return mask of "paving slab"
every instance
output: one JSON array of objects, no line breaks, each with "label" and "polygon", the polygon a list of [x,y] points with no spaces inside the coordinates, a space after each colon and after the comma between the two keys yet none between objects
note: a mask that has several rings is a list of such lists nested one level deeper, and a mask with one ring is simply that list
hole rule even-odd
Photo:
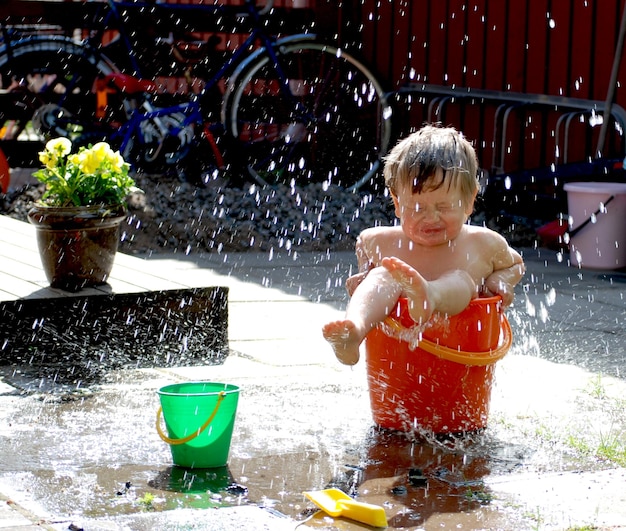
[{"label": "paving slab", "polygon": [[[0,529],[102,530],[185,529],[272,529],[364,530],[370,527],[344,519],[333,519],[313,508],[301,491],[337,486],[365,501],[384,506],[391,528],[408,530],[455,529],[568,530],[592,525],[597,529],[626,529],[624,450],[626,446],[624,332],[617,324],[625,321],[623,272],[582,271],[570,267],[556,253],[532,249],[525,252],[529,270],[509,314],[516,338],[510,353],[497,364],[487,431],[451,441],[383,432],[372,427],[365,363],[349,368],[338,363],[319,332],[321,324],[342,314],[347,299],[342,284],[354,265],[353,254],[310,254],[297,257],[260,255],[150,258],[169,261],[173,271],[186,276],[208,270],[229,292],[229,356],[221,366],[163,367],[114,371],[105,379],[78,389],[55,390],[54,383],[28,378],[27,368],[3,368],[0,383],[0,456],[0,492],[3,496]],[[228,466],[218,471],[187,471],[174,466],[169,449],[156,434],[157,389],[170,383],[193,380],[223,381],[240,386],[241,394]],[[419,468],[425,483],[411,484],[410,474]],[[568,333],[581,328],[586,334]]]}]

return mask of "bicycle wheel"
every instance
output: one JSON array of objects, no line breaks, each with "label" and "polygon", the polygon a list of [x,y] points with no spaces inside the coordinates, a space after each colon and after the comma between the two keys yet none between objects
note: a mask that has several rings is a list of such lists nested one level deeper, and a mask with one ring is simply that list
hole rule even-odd
[{"label": "bicycle wheel", "polygon": [[278,61],[274,63],[266,52],[254,56],[233,81],[225,97],[223,116],[225,128],[240,143],[249,174],[260,184],[323,182],[338,184],[349,189],[356,189],[373,179],[379,170],[382,157],[388,148],[391,128],[391,112],[381,85],[364,65],[348,54],[335,47],[312,41],[276,43],[274,48]]},{"label": "bicycle wheel", "polygon": [[0,50],[0,89],[18,93],[21,106],[20,121],[20,131],[24,129],[29,121],[33,123],[31,134],[38,134],[41,140],[50,135],[70,137],[77,134],[81,134],[83,125],[95,123],[97,105],[94,84],[97,77],[117,71],[116,67],[106,58],[87,46],[76,43],[64,37],[56,36],[37,37],[33,36],[11,44],[10,48],[4,47]]}]

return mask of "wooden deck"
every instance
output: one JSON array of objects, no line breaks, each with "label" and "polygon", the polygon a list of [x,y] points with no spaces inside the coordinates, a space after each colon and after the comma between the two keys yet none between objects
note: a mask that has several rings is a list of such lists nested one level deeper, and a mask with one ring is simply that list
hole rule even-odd
[{"label": "wooden deck", "polygon": [[107,284],[73,293],[49,287],[38,253],[35,228],[28,223],[0,215],[0,364],[34,364],[46,365],[80,361],[88,366],[108,364],[115,366],[191,365],[213,363],[224,358],[228,351],[228,288],[217,285],[209,270],[203,278],[204,285],[191,285],[167,268],[140,258],[117,253],[113,269]]},{"label": "wooden deck", "polygon": [[0,214],[0,301],[7,301],[23,299],[35,299],[146,292],[196,287],[172,280],[169,272],[144,260],[117,252],[114,266],[108,283],[100,287],[84,289],[77,293],[72,293],[49,287],[45,274],[42,268],[36,241],[35,228],[27,223]]}]

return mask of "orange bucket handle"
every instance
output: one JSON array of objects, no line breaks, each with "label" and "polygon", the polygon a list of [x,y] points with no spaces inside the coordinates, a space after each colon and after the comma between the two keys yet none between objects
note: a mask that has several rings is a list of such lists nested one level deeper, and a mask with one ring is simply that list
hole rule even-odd
[{"label": "orange bucket handle", "polygon": [[156,429],[161,439],[168,444],[173,445],[179,445],[184,444],[198,437],[210,424],[216,416],[222,401],[223,401],[227,393],[224,391],[219,391],[217,402],[213,411],[205,423],[197,430],[193,433],[183,438],[176,439],[168,437],[164,432],[161,426],[161,419],[162,407],[159,407],[156,417]]},{"label": "orange bucket handle", "polygon": [[[496,362],[504,357],[512,345],[512,331],[508,320],[504,314],[501,323],[504,334],[503,342],[495,349],[483,352],[467,352],[457,349],[453,349],[436,343],[424,338],[420,339],[419,346],[423,350],[440,358],[466,365],[477,366],[485,366]],[[397,330],[405,328],[394,317],[388,316],[383,322]]]}]

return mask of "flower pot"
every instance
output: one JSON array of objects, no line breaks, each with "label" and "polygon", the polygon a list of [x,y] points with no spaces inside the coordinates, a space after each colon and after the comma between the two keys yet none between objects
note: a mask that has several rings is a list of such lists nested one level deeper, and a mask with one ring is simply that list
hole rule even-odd
[{"label": "flower pot", "polygon": [[100,285],[106,283],[112,268],[120,237],[119,228],[126,215],[125,205],[76,207],[56,207],[35,205],[28,214],[29,221],[37,228],[37,241],[42,263],[47,279],[52,287],[74,292],[86,287]]}]

